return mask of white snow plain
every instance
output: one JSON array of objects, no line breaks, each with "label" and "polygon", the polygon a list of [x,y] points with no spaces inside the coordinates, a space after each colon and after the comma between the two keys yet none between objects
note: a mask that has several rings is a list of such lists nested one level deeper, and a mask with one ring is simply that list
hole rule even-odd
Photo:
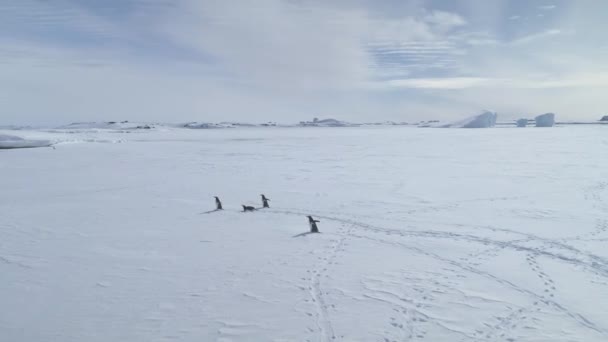
[{"label": "white snow plain", "polygon": [[[13,341],[547,341],[608,341],[608,136],[603,126],[571,126],[548,129],[493,128],[482,130],[440,130],[397,127],[325,128],[241,128],[226,130],[164,129],[129,132],[22,131],[23,135],[57,141],[56,149],[0,150],[0,304],[0,341]],[[261,193],[271,199],[271,208],[242,214],[240,204],[261,206]],[[292,237],[308,230],[307,214],[317,218],[321,234]],[[215,195],[222,199],[225,210],[204,214],[213,208]]]}]

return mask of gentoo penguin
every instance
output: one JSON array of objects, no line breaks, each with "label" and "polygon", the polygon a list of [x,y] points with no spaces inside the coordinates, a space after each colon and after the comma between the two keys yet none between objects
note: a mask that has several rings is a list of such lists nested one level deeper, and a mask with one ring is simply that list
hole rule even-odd
[{"label": "gentoo penguin", "polygon": [[268,200],[269,201],[271,200],[267,198],[266,198],[264,194],[261,194],[261,196],[263,203],[263,208],[269,208]]},{"label": "gentoo penguin", "polygon": [[216,205],[216,210],[221,210],[223,209],[222,204],[220,200],[217,196],[214,196]]},{"label": "gentoo penguin", "polygon": [[320,222],[321,221],[315,220],[311,217],[313,216],[307,216],[309,220],[310,230],[311,233],[319,233],[319,231],[316,223]]},{"label": "gentoo penguin", "polygon": [[243,212],[249,211],[253,211],[256,209],[252,206],[250,206],[242,205],[243,209]]}]

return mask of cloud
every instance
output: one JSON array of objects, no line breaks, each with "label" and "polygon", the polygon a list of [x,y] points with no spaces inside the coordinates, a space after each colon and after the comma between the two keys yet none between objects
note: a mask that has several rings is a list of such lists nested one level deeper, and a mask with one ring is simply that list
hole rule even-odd
[{"label": "cloud", "polygon": [[480,77],[460,77],[438,78],[416,78],[392,80],[385,83],[388,87],[408,88],[433,89],[441,89],[445,90],[458,89],[481,88],[501,88],[524,89],[548,89],[563,88],[608,87],[608,73],[600,73],[596,74],[583,74],[567,75],[561,78],[502,78]]},{"label": "cloud", "polygon": [[554,5],[544,5],[536,7],[541,10],[548,11],[555,9],[557,7]]},{"label": "cloud", "polygon": [[184,1],[169,14],[173,19],[161,26],[159,31],[170,38],[176,45],[186,46],[219,61],[217,65],[227,76],[257,86],[271,88],[320,89],[355,88],[364,84],[371,78],[399,76],[432,68],[443,68],[451,62],[450,56],[464,52],[452,43],[445,44],[447,36],[455,30],[466,25],[466,20],[457,14],[443,11],[422,11],[420,16],[409,15],[396,18],[379,18],[357,8],[342,8],[338,11],[330,6],[319,6],[275,0],[270,0],[263,3],[246,1],[244,5],[237,8],[224,1]]},{"label": "cloud", "polygon": [[366,22],[365,14],[353,11],[338,14],[325,8],[313,7],[303,7],[284,1],[270,0],[262,3],[255,1],[244,1],[238,6],[222,1],[183,1],[167,14],[170,19],[159,26],[159,33],[172,41],[175,45],[194,50],[216,61],[215,67],[227,77],[250,85],[273,88],[333,88],[359,83],[368,77],[369,57],[362,48],[360,26]]},{"label": "cloud", "polygon": [[462,89],[482,86],[490,81],[488,79],[477,77],[453,77],[449,78],[417,78],[405,79],[391,80],[387,82],[387,85],[391,87],[406,88],[436,89]]},{"label": "cloud", "polygon": [[448,32],[456,28],[464,26],[467,24],[466,20],[458,14],[448,12],[440,11],[433,11],[425,16],[425,21],[430,24],[434,26],[437,31],[443,33]]},{"label": "cloud", "polygon": [[421,17],[408,16],[403,18],[380,21],[376,19],[366,25],[370,33],[367,40],[368,51],[373,59],[372,67],[373,71],[372,77],[379,78],[390,77],[399,77],[404,75],[419,74],[432,70],[439,70],[451,68],[455,61],[454,56],[461,56],[467,53],[461,45],[465,39],[464,35],[456,41],[449,37],[467,25],[467,21],[458,14],[441,11],[424,11]]},{"label": "cloud", "polygon": [[550,37],[559,35],[563,33],[561,30],[557,29],[550,29],[541,32],[528,35],[511,41],[511,45],[512,44],[516,45],[525,44],[543,39]]}]

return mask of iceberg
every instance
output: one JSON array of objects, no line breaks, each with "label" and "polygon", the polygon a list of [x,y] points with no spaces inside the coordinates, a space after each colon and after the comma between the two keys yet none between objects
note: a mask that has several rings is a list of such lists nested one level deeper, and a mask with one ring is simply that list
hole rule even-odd
[{"label": "iceberg", "polygon": [[516,121],[517,128],[518,127],[526,127],[528,123],[528,119],[523,118]]},{"label": "iceberg", "polygon": [[228,128],[233,127],[232,124],[228,124],[222,123],[223,124],[207,123],[191,122],[182,125],[183,128],[196,129],[215,129]]},{"label": "iceberg", "polygon": [[489,111],[485,111],[480,114],[455,122],[448,124],[432,126],[430,127],[451,128],[487,128],[495,126],[497,117],[497,113]]},{"label": "iceberg", "polygon": [[536,127],[550,127],[554,126],[555,122],[555,114],[553,113],[547,113],[540,115],[535,118],[536,123]]}]

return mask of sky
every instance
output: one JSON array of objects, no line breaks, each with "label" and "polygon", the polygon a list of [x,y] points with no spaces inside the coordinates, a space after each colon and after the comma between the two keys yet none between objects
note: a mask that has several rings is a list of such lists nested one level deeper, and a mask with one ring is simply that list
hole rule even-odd
[{"label": "sky", "polygon": [[559,120],[596,120],[608,113],[608,1],[600,0],[332,0],[9,0],[0,2],[0,124],[60,124],[72,122],[122,120],[155,122],[222,121],[293,123],[318,117],[361,122],[439,120],[457,120],[485,110],[497,111],[499,122],[553,111]]}]

